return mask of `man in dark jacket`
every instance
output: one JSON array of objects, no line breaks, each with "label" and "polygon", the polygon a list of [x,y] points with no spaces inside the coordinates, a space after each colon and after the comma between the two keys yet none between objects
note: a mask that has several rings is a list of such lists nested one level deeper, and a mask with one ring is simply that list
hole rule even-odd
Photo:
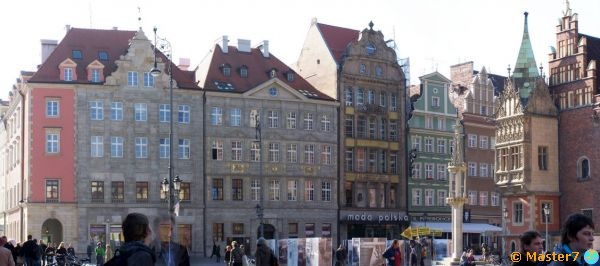
[{"label": "man in dark jacket", "polygon": [[256,259],[256,266],[276,266],[278,265],[278,261],[272,250],[269,247],[265,239],[261,237],[261,238],[258,239],[257,244],[257,250],[255,255]]},{"label": "man in dark jacket", "polygon": [[26,265],[33,265],[36,260],[35,255],[36,257],[36,251],[38,247],[37,243],[33,242],[32,235],[28,235],[27,238],[28,240],[24,243],[22,248],[21,249],[21,254],[19,255],[23,256]]},{"label": "man in dark jacket", "polygon": [[[152,241],[153,233],[149,225],[149,220],[144,214],[136,213],[129,213],[122,223],[122,229],[125,243],[117,250],[116,255],[110,261],[126,258],[127,266],[142,266],[153,265],[156,261],[154,253],[149,246]],[[117,258],[122,256],[122,258]]]}]

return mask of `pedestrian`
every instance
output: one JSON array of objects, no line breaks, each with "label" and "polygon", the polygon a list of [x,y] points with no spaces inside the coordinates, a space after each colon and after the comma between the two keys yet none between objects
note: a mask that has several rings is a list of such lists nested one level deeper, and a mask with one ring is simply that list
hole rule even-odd
[{"label": "pedestrian", "polygon": [[394,239],[391,244],[386,250],[383,254],[383,257],[387,259],[387,265],[390,266],[398,266],[402,265],[402,254],[400,248],[400,244],[398,240]]},{"label": "pedestrian", "polygon": [[541,254],[543,253],[543,242],[542,237],[540,233],[536,231],[525,231],[520,237],[521,249],[520,254],[521,252],[521,260],[517,262],[513,262],[512,266],[535,266],[539,264],[532,260],[528,260],[528,253],[533,255],[537,258]]},{"label": "pedestrian", "polygon": [[237,243],[236,241],[232,241],[232,249],[231,256],[233,261],[232,264],[234,266],[243,266],[243,253],[240,247]]},{"label": "pedestrian", "polygon": [[56,251],[53,243],[48,243],[48,245],[45,251],[46,255],[47,264],[50,264],[56,261],[55,260]]},{"label": "pedestrian", "polygon": [[581,254],[576,256],[577,260],[552,261],[549,266],[588,266],[587,262],[582,258],[584,253],[588,250],[593,248],[594,230],[595,230],[593,220],[589,217],[579,213],[575,213],[568,216],[566,222],[565,222],[561,231],[561,244],[553,251],[558,254],[571,254],[571,258],[575,258],[574,252]]},{"label": "pedestrian", "polygon": [[93,241],[90,240],[90,241],[87,246],[86,253],[87,256],[90,263],[92,262],[92,253],[94,249],[93,245]]},{"label": "pedestrian", "polygon": [[220,245],[217,245],[216,256],[216,262],[219,263],[220,263],[221,259],[221,252]]},{"label": "pedestrian", "polygon": [[336,258],[335,266],[345,266],[346,264],[346,252],[344,247],[343,244],[340,244],[340,245],[336,251],[335,252],[335,260]]},{"label": "pedestrian", "polygon": [[113,252],[112,248],[110,244],[106,244],[105,253],[104,262],[108,261],[112,258],[114,253]]},{"label": "pedestrian", "polygon": [[258,266],[278,266],[278,260],[274,253],[267,244],[267,241],[263,238],[262,237],[258,239],[257,244],[257,249],[255,255],[255,265]]},{"label": "pedestrian", "polygon": [[414,240],[410,240],[409,244],[410,250],[409,256],[410,262],[409,266],[417,266],[417,252],[416,241]]},{"label": "pedestrian", "polygon": [[103,266],[104,264],[105,249],[101,242],[98,242],[95,250],[96,258],[96,265],[99,266]]},{"label": "pedestrian", "polygon": [[225,264],[229,266],[232,265],[232,249],[230,245],[227,245],[225,251],[225,256],[224,260]]},{"label": "pedestrian", "polygon": [[217,246],[215,241],[213,241],[213,242],[212,252],[210,257],[212,260],[213,256],[216,256],[218,247]]},{"label": "pedestrian", "polygon": [[13,266],[15,266],[15,262],[12,255],[12,252],[7,248],[5,246],[8,242],[7,238],[6,236],[2,236],[1,238],[0,236],[0,265]]},{"label": "pedestrian", "polygon": [[153,239],[153,233],[146,215],[138,213],[129,213],[122,223],[122,228],[124,239],[124,243],[117,251],[114,257],[106,263],[106,266],[120,265],[135,266],[143,266],[154,265],[156,261],[154,253],[149,247]]},{"label": "pedestrian", "polygon": [[22,252],[22,245],[21,243],[17,243],[14,250],[13,257],[17,266],[22,265],[26,262],[25,261]]},{"label": "pedestrian", "polygon": [[38,241],[40,242],[39,245],[42,252],[41,258],[41,262],[42,266],[45,266],[46,264],[46,260],[47,260],[46,256],[46,252],[47,246],[44,242],[43,240]]},{"label": "pedestrian", "polygon": [[67,249],[67,254],[74,256],[75,256],[75,252],[74,248],[73,248],[71,243],[69,243]]},{"label": "pedestrian", "polygon": [[14,255],[15,251],[14,251],[15,249],[14,244],[9,241],[7,239],[6,244],[2,245],[11,252],[11,258],[13,258],[13,260],[16,264],[16,257]]}]

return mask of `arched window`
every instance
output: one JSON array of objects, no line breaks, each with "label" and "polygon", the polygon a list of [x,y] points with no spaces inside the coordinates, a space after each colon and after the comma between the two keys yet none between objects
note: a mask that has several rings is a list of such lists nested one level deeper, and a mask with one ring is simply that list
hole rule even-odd
[{"label": "arched window", "polygon": [[577,163],[577,178],[580,179],[587,179],[590,177],[591,169],[590,163],[588,158],[587,157],[583,157],[579,159]]},{"label": "arched window", "polygon": [[511,248],[510,246],[511,253],[515,252],[516,250],[516,245],[515,241],[511,241]]}]

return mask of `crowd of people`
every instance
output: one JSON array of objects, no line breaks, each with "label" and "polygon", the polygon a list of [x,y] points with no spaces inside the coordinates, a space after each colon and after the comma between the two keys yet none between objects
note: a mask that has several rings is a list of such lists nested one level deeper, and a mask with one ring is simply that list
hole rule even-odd
[{"label": "crowd of people", "polygon": [[25,265],[44,266],[49,264],[56,263],[59,265],[64,265],[63,259],[68,255],[75,256],[75,251],[71,244],[66,245],[64,242],[56,243],[45,243],[41,240],[35,239],[29,234],[26,241],[22,243],[17,243],[14,240],[8,241],[6,236],[0,237],[0,265],[14,265],[18,266]]}]

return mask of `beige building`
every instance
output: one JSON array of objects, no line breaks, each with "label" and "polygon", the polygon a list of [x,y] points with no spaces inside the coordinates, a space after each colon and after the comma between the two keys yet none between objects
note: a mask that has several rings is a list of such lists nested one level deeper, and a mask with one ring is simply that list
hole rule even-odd
[{"label": "beige building", "polygon": [[349,239],[353,237],[375,237],[400,238],[400,233],[409,223],[406,208],[406,137],[406,77],[398,62],[397,54],[393,48],[389,48],[382,33],[373,29],[373,23],[361,31],[318,23],[314,18],[308,31],[296,68],[297,72],[318,89],[333,98],[337,99],[341,104],[338,119],[340,123],[338,152],[339,156],[339,188],[337,192],[340,206],[337,216],[339,227],[338,239]]}]

